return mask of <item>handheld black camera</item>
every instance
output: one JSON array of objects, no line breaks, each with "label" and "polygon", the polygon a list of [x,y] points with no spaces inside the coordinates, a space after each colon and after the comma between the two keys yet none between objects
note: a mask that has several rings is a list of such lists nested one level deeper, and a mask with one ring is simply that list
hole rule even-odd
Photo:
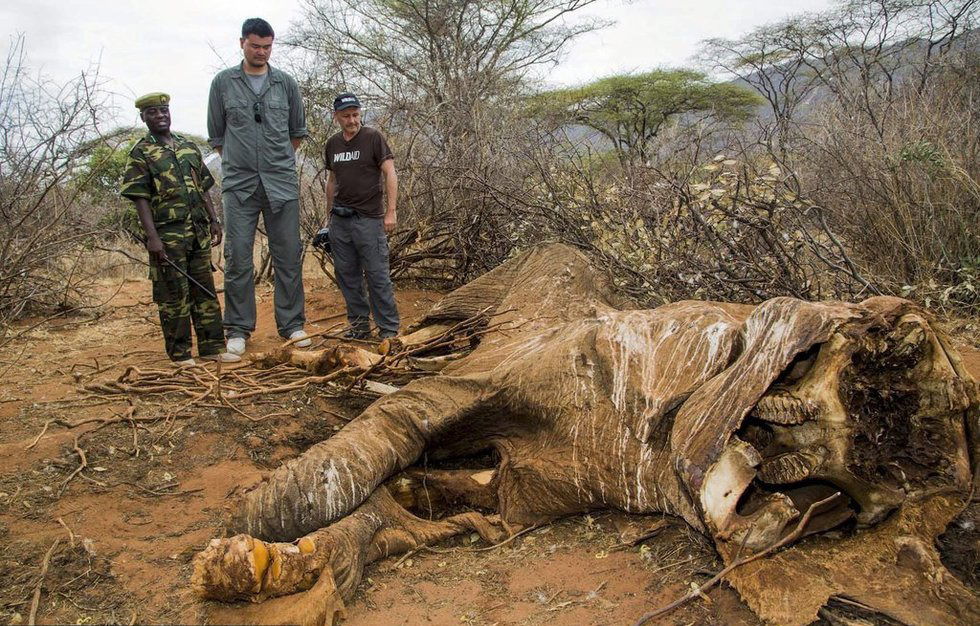
[{"label": "handheld black camera", "polygon": [[329,235],[329,227],[324,227],[316,233],[312,240],[312,246],[323,251],[325,254],[331,254],[331,249]]}]

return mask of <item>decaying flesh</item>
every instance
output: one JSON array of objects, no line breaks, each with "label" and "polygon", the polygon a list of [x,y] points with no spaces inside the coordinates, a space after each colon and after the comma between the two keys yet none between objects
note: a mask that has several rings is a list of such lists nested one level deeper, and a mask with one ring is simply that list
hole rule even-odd
[{"label": "decaying flesh", "polygon": [[[561,245],[534,249],[443,298],[419,326],[443,326],[488,309],[494,328],[470,354],[374,403],[340,432],[281,467],[237,502],[229,527],[240,535],[214,542],[195,559],[193,588],[203,598],[260,600],[310,589],[272,611],[235,614],[234,620],[329,622],[355,587],[365,563],[471,527],[487,537],[589,510],[612,508],[634,513],[669,512],[711,536],[726,561],[766,548],[788,534],[812,503],[841,494],[815,513],[804,531],[813,536],[790,549],[735,570],[727,577],[761,618],[781,624],[807,624],[832,595],[853,598],[907,623],[978,623],[978,600],[939,564],[933,541],[963,504],[972,481],[971,458],[977,451],[978,389],[945,339],[915,305],[895,298],[874,298],[858,305],[777,298],[756,306],[688,301],[649,310],[619,310],[583,255]],[[492,450],[499,461],[495,468],[431,476],[441,498],[494,510],[500,518],[469,514],[429,523],[408,513],[419,470],[410,469],[424,452],[432,459],[477,455]]]}]

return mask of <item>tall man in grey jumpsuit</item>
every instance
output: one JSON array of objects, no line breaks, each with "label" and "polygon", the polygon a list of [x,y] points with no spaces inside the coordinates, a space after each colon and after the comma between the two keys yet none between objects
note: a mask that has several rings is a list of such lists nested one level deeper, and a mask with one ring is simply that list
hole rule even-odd
[{"label": "tall man in grey jumpsuit", "polygon": [[273,27],[259,17],[244,21],[240,42],[244,58],[242,63],[218,73],[211,84],[207,119],[210,145],[221,155],[223,175],[222,188],[226,224],[224,285],[225,291],[224,325],[228,353],[243,354],[246,342],[256,326],[253,247],[258,218],[261,213],[267,233],[274,272],[274,304],[278,333],[302,348],[311,344],[305,333],[304,293],[302,279],[302,249],[299,226],[299,193],[294,154],[307,132],[303,103],[296,81],[286,73],[270,66],[268,62],[274,39]]},{"label": "tall man in grey jumpsuit", "polygon": [[[334,100],[334,119],[343,130],[328,139],[325,149],[327,219],[330,225],[330,242],[338,284],[345,299],[350,327],[346,337],[354,339],[365,339],[370,333],[369,310],[373,317],[381,338],[394,337],[398,332],[399,320],[389,271],[387,233],[394,232],[396,225],[397,180],[392,153],[383,135],[374,128],[362,126],[360,102],[353,93],[342,93]],[[364,292],[365,278],[368,286],[370,308]]]}]

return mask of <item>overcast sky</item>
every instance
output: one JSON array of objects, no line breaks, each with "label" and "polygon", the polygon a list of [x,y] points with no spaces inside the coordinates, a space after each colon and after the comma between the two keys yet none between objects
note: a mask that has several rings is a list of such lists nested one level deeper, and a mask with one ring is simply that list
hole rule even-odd
[{"label": "overcast sky", "polygon": [[[302,16],[299,2],[240,0],[170,0],[162,3],[142,0],[6,0],[0,4],[0,26],[5,52],[15,35],[24,34],[31,68],[61,82],[96,64],[109,89],[117,94],[118,124],[140,124],[137,113],[132,106],[133,97],[152,91],[170,92],[174,129],[206,136],[206,100],[211,79],[217,70],[240,59],[238,39],[243,19],[259,15],[269,21],[281,36]],[[615,22],[613,26],[573,42],[563,63],[547,76],[551,86],[580,83],[616,73],[686,65],[704,38],[735,37],[759,25],[804,12],[825,9],[830,0],[613,0],[605,0],[583,13]]]}]

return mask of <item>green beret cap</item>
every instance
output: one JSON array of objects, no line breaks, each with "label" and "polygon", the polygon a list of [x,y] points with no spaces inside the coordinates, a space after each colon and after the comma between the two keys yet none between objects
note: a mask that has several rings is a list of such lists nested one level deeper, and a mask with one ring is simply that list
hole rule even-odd
[{"label": "green beret cap", "polygon": [[143,95],[135,100],[135,105],[137,109],[142,110],[149,107],[163,106],[169,104],[170,98],[169,94],[161,92],[154,92]]}]

